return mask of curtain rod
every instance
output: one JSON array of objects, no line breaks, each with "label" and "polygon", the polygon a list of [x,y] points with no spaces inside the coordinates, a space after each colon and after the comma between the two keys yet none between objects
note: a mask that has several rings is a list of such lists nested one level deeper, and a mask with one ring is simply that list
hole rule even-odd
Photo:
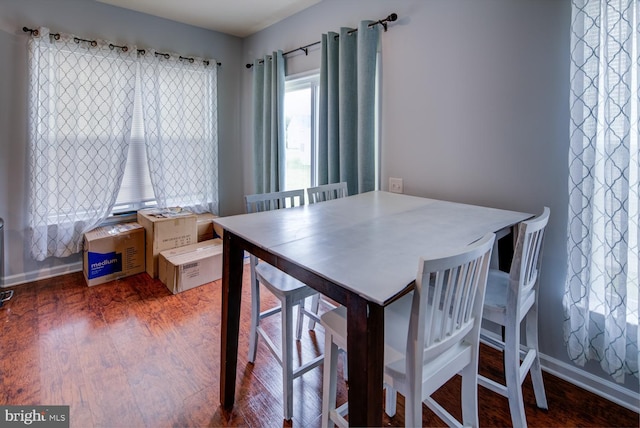
[{"label": "curtain rod", "polygon": [[[385,18],[372,23],[367,26],[372,27],[376,25],[382,25],[386,33],[388,26],[387,22],[392,22],[397,21],[398,17],[396,13],[392,13]],[[321,41],[318,41],[283,53],[283,56],[302,50],[308,56],[308,48],[321,43]],[[351,34],[357,32],[357,29],[354,29],[347,32],[347,34]],[[248,70],[254,65],[249,63],[245,65]],[[261,60],[257,63],[263,63],[265,60]]]},{"label": "curtain rod", "polygon": [[[90,44],[93,48],[97,46],[97,40],[92,40],[82,39],[74,36],[75,43],[85,42]],[[23,32],[29,32],[32,36],[39,37],[39,29],[30,29],[25,26],[23,28]],[[120,49],[124,52],[128,52],[128,47],[124,45],[123,46],[115,45],[110,42],[109,47],[112,50],[116,48]],[[155,56],[162,56],[166,59],[170,59],[170,54],[167,53],[155,52]],[[196,60],[192,57],[187,57],[179,56],[179,60],[186,60],[192,63]],[[60,39],[60,33],[51,33],[50,35],[56,40]],[[147,50],[138,48],[137,53],[141,55],[145,55]],[[203,60],[203,63],[207,66],[210,62],[207,60]],[[217,62],[218,67],[222,65],[221,62]]]}]

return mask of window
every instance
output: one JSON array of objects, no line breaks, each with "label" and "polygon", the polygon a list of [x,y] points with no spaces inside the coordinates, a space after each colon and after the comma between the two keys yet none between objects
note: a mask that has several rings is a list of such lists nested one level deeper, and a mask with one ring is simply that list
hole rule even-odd
[{"label": "window", "polygon": [[140,59],[136,77],[136,87],[130,147],[124,177],[113,213],[134,210],[156,205],[185,207],[195,212],[217,212],[217,126],[216,113],[217,85],[215,64],[171,58],[151,53]]},{"label": "window", "polygon": [[150,176],[158,205],[163,207],[180,206],[197,213],[208,212],[218,214],[217,104],[217,67],[215,62],[195,60],[153,52],[139,57],[145,141]]},{"label": "window", "polygon": [[119,47],[104,41],[91,41],[64,34],[50,35],[47,28],[33,32],[28,44],[29,80],[29,172],[28,223],[30,234],[28,246],[34,260],[40,261],[50,257],[66,257],[81,251],[83,233],[99,225],[112,213],[133,210],[156,203],[163,206],[181,206],[196,212],[218,213],[217,165],[217,67],[215,62],[126,47]]},{"label": "window", "polygon": [[111,214],[116,214],[140,209],[156,205],[155,195],[154,194],[149,172],[144,137],[144,128],[142,110],[142,104],[140,89],[140,77],[138,73],[136,77],[136,83],[133,116],[131,135],[127,159],[124,174],[116,202],[112,210]]},{"label": "window", "polygon": [[315,186],[317,181],[316,170],[318,99],[319,75],[317,71],[311,74],[295,75],[286,78],[284,108],[285,116],[285,190],[291,190]]}]

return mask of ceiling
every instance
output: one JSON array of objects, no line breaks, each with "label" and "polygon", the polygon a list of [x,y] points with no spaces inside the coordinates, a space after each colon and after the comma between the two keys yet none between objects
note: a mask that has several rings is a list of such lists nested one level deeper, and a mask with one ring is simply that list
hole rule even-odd
[{"label": "ceiling", "polygon": [[300,11],[320,2],[322,0],[96,0],[100,2],[156,16],[187,24],[241,37],[246,37]]}]

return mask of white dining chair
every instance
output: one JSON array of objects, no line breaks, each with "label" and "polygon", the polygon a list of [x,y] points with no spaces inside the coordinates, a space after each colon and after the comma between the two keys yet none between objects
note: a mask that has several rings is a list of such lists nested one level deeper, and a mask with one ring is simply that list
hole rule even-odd
[{"label": "white dining chair", "polygon": [[[479,376],[479,384],[508,398],[513,427],[527,427],[521,385],[530,371],[537,407],[548,409],[538,352],[538,316],[539,278],[545,229],[550,215],[549,207],[544,207],[543,213],[535,218],[520,223],[509,273],[494,269],[490,269],[487,282],[487,289],[482,318],[503,327],[503,339],[498,338],[483,331],[481,335],[481,342],[503,351],[505,378],[505,385],[483,376]],[[525,325],[525,344],[521,343],[520,334],[523,321]]]},{"label": "white dining chair", "polygon": [[[250,338],[248,361],[254,364],[256,357],[258,340],[260,336],[282,366],[284,419],[290,420],[293,412],[293,380],[319,365],[323,362],[323,355],[319,356],[293,369],[293,309],[296,305],[298,309],[298,324],[295,339],[300,341],[303,315],[320,322],[317,314],[304,308],[304,302],[306,298],[318,294],[315,290],[264,261],[259,261],[256,256],[251,255],[250,259],[251,275],[251,290],[252,296]],[[249,195],[245,195],[246,209],[248,213],[258,212],[304,205],[304,189],[296,190]],[[260,324],[262,320],[277,313],[281,313],[281,339],[280,352],[275,344]],[[260,283],[280,300],[280,306],[260,312]]]},{"label": "white dining chair", "polygon": [[313,203],[331,200],[340,198],[348,196],[348,188],[346,182],[341,182],[337,183],[327,184],[309,188],[307,188],[307,193],[309,204]]},{"label": "white dining chair", "polygon": [[[420,259],[414,291],[385,307],[384,386],[386,390],[385,411],[390,416],[394,416],[396,411],[396,391],[405,396],[405,426],[422,426],[422,406],[423,402],[450,426],[460,426],[460,422],[430,396],[458,372],[462,377],[462,418],[465,426],[478,426],[477,375],[480,327],[487,275],[495,235],[491,232],[475,242],[457,251],[441,252],[434,250],[427,256]],[[325,356],[323,386],[323,406],[321,426],[326,428],[330,422],[339,426],[347,426],[348,402],[336,408],[336,370],[338,349],[347,347],[347,331],[346,308],[340,307],[321,315],[321,322],[325,329]]]}]

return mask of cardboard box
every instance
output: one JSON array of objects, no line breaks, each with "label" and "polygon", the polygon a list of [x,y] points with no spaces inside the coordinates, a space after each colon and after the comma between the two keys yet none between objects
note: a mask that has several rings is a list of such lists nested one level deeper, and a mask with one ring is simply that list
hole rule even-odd
[{"label": "cardboard box", "polygon": [[83,273],[88,286],[92,286],[135,274],[145,272],[145,230],[139,223],[125,223],[118,225],[99,227],[84,234],[83,263]]},{"label": "cardboard box", "polygon": [[213,226],[215,235],[214,238],[218,238],[222,239],[223,237],[224,230],[223,227],[218,224],[214,222],[213,221]]},{"label": "cardboard box", "polygon": [[222,278],[222,260],[223,248],[221,239],[214,239],[186,246],[160,252],[158,262],[159,278],[173,294],[188,290]]},{"label": "cardboard box", "polygon": [[222,238],[223,234],[223,228],[217,224],[214,223],[213,220],[219,217],[211,213],[200,213],[202,214],[197,214],[198,242],[204,241],[217,238]]},{"label": "cardboard box", "polygon": [[173,208],[157,209],[153,209],[147,209],[138,211],[137,215],[138,223],[144,227],[145,231],[146,249],[145,247],[146,272],[153,278],[158,278],[158,256],[161,251],[197,243],[197,216],[189,211],[184,210],[180,208]]},{"label": "cardboard box", "polygon": [[209,213],[202,213],[197,215],[197,241],[200,242],[216,238],[213,223],[213,219],[217,217],[213,214]]}]

